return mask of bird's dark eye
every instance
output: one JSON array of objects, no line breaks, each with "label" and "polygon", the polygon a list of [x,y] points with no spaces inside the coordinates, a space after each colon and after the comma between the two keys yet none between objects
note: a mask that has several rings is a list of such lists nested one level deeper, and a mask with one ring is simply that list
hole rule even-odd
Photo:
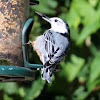
[{"label": "bird's dark eye", "polygon": [[55,23],[56,22],[59,20],[55,19]]}]

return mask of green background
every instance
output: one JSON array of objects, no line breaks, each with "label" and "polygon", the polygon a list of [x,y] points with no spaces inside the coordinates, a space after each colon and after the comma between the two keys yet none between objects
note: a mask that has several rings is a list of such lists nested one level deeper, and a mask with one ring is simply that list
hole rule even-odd
[{"label": "green background", "polygon": [[[34,12],[37,11],[45,14],[50,17],[54,17],[57,16],[65,20],[66,20],[69,25],[70,29],[71,42],[69,51],[64,61],[63,61],[58,65],[57,66],[61,68],[59,72],[55,72],[53,76],[53,79],[51,84],[49,84],[41,79],[41,72],[39,71],[35,71],[35,80],[31,82],[16,82],[4,83],[0,83],[0,98],[4,100],[100,100],[100,0],[39,0],[41,4],[34,6],[30,6],[30,17],[35,19],[34,25],[31,32],[30,36],[30,40],[32,41],[38,36],[43,34],[46,30],[50,28],[50,24],[45,21],[39,16]],[[37,55],[33,50],[31,46],[30,51],[30,62],[33,63],[41,63]]]}]

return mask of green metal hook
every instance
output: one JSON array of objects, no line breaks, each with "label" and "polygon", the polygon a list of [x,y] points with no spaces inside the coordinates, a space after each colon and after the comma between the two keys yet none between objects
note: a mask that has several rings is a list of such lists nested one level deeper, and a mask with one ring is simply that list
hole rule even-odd
[{"label": "green metal hook", "polygon": [[29,56],[29,53],[28,52],[29,46],[24,44],[27,43],[29,40],[29,35],[34,22],[34,19],[33,18],[29,18],[25,23],[22,31],[22,45],[23,55],[24,63],[24,67],[30,68],[32,69],[36,69],[36,70],[44,67],[40,64],[33,64],[29,63],[29,58],[28,60]]}]

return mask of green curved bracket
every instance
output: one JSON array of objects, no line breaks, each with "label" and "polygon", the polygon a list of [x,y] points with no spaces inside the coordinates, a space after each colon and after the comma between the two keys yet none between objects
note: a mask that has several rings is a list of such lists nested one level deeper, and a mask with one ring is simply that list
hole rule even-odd
[{"label": "green curved bracket", "polygon": [[28,58],[29,54],[29,51],[28,53],[29,47],[29,45],[25,45],[25,42],[26,44],[29,40],[29,35],[34,22],[34,19],[33,18],[29,18],[25,23],[23,28],[22,35],[22,43],[23,55],[24,63],[24,67],[30,68],[33,69],[43,68],[44,67],[40,64],[33,64],[29,63],[29,58],[28,60],[29,56]]}]

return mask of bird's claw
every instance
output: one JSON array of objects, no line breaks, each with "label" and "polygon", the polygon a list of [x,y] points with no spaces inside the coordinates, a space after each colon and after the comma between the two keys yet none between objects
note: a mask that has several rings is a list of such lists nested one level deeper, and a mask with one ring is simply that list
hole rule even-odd
[{"label": "bird's claw", "polygon": [[28,43],[24,43],[23,46],[28,45],[32,43],[31,41],[28,41]]}]

